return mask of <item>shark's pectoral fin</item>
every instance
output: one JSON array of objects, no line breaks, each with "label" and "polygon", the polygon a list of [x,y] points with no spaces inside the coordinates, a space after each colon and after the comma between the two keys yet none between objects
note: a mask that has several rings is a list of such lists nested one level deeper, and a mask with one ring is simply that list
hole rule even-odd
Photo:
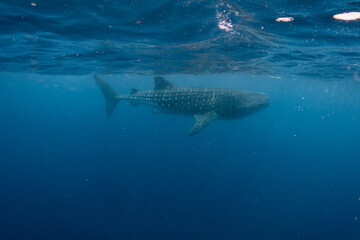
[{"label": "shark's pectoral fin", "polygon": [[188,133],[187,135],[190,136],[194,135],[198,133],[207,126],[214,120],[218,117],[218,114],[215,112],[211,111],[203,114],[194,115],[196,121],[193,127]]}]

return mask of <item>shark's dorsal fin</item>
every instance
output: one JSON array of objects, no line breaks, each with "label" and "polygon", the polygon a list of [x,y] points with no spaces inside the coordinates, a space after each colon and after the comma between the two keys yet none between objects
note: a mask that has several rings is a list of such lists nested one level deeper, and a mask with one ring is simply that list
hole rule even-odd
[{"label": "shark's dorsal fin", "polygon": [[132,94],[136,94],[139,90],[138,89],[132,88],[130,94],[131,95]]},{"label": "shark's dorsal fin", "polygon": [[194,135],[198,133],[207,126],[214,120],[218,117],[218,114],[215,112],[211,111],[206,113],[194,115],[196,121],[193,127],[188,133],[187,135],[190,136]]},{"label": "shark's dorsal fin", "polygon": [[155,85],[154,90],[161,90],[170,88],[174,86],[173,84],[163,78],[164,77],[157,76],[155,77],[154,78],[154,83]]}]

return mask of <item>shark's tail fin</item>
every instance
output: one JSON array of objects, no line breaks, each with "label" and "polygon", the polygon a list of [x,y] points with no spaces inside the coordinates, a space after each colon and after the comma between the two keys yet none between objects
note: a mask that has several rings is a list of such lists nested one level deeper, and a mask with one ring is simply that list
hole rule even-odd
[{"label": "shark's tail fin", "polygon": [[105,98],[106,102],[106,113],[107,117],[110,117],[115,108],[119,102],[120,100],[119,96],[121,95],[109,85],[97,75],[95,73],[94,77],[95,81],[101,90]]}]

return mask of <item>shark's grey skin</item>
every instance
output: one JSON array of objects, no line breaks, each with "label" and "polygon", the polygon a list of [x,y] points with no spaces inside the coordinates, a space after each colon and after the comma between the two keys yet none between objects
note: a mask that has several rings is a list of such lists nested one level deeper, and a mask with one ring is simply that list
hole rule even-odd
[{"label": "shark's grey skin", "polygon": [[266,107],[269,99],[266,94],[246,91],[227,89],[205,88],[177,87],[163,78],[158,76],[154,78],[155,86],[154,90],[140,92],[133,88],[130,94],[124,95],[117,92],[97,75],[93,77],[100,88],[106,100],[106,112],[108,117],[110,117],[117,104],[122,100],[128,100],[132,105],[142,104],[147,105],[153,108],[155,112],[161,112],[182,115],[195,116],[196,122],[193,127],[188,133],[188,135],[194,135],[198,133],[208,125],[215,119],[236,119],[248,115]]}]

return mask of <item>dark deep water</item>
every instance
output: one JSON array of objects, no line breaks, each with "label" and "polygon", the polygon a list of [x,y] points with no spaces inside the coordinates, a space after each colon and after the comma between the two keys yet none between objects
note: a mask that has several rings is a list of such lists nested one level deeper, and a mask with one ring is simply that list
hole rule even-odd
[{"label": "dark deep water", "polygon": [[[360,1],[208,1],[168,1],[63,0],[45,1],[3,0],[0,4],[0,68],[0,239],[207,239],[360,239],[360,20],[344,21],[333,19],[334,14],[360,11]],[[146,106],[132,106],[125,102],[120,103],[110,119],[106,119],[104,98],[92,78],[93,73],[98,73],[120,93],[128,93],[134,87],[140,90],[153,89],[153,76],[162,75],[176,85],[241,89],[267,93],[271,99],[269,107],[251,116],[231,121],[214,121],[198,135],[191,137],[186,136],[195,119],[175,115],[155,114]],[[293,17],[291,22],[276,22],[278,17]]]}]

